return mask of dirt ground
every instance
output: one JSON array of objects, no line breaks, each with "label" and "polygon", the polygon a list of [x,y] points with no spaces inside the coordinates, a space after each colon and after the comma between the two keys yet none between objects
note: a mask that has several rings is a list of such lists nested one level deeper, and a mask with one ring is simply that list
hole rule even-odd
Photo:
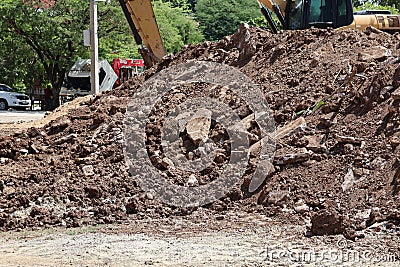
[{"label": "dirt ground", "polygon": [[7,123],[14,123],[25,122],[39,119],[45,116],[45,112],[41,111],[18,111],[12,110],[14,111],[1,111],[0,114],[0,124]]},{"label": "dirt ground", "polygon": [[[214,43],[208,42],[186,47],[179,53],[168,56],[157,66],[113,91],[94,97],[86,97],[67,104],[39,121],[16,125],[0,125],[0,227],[8,244],[2,247],[2,256],[12,259],[18,266],[19,255],[29,255],[36,261],[45,255],[57,264],[71,260],[73,265],[99,256],[101,260],[87,265],[114,263],[123,251],[142,255],[136,264],[168,265],[168,257],[184,265],[204,265],[210,259],[234,265],[265,265],[257,254],[269,242],[278,242],[281,247],[299,248],[297,241],[323,251],[342,239],[358,251],[373,251],[374,255],[392,255],[399,261],[400,197],[399,117],[400,97],[400,34],[391,35],[371,29],[364,31],[311,30],[290,32],[274,35],[267,31],[243,26],[236,34]],[[162,203],[151,193],[143,191],[130,172],[124,157],[123,123],[129,101],[134,98],[143,83],[165,68],[193,60],[212,61],[235,67],[260,86],[273,115],[277,129],[276,148],[271,171],[264,173],[265,181],[254,193],[249,191],[249,182],[259,159],[258,154],[252,152],[242,180],[223,197],[213,203],[194,208],[180,208]],[[217,123],[211,123],[208,137],[218,144],[221,151],[212,162],[212,168],[190,175],[172,168],[161,146],[161,130],[166,114],[189,97],[213,97],[233,108],[242,121],[252,115],[252,111],[236,93],[196,83],[183,86],[164,96],[155,106],[146,123],[146,151],[153,165],[161,175],[174,184],[186,187],[190,178],[198,186],[211,184],[229,159],[230,142],[225,129]],[[181,153],[191,159],[196,158],[196,146],[186,132],[182,134]],[[74,246],[66,254],[42,252],[41,246],[59,247],[62,240],[71,240]],[[253,148],[260,140],[259,127],[251,120],[246,133]],[[27,240],[28,248],[19,246],[24,237],[12,238],[18,232],[26,233],[27,229],[39,229],[39,236]],[[145,239],[148,246],[139,251],[120,249]],[[92,241],[94,253],[87,256],[75,254]],[[177,237],[176,221],[187,223],[184,237]],[[103,238],[116,245],[117,252],[97,244]],[[267,231],[279,221],[280,236],[276,238]],[[69,228],[84,232],[95,227],[95,233],[68,235]],[[47,238],[45,232],[48,227],[62,229]],[[120,230],[110,233],[106,228],[129,223]],[[193,243],[193,251],[177,252],[174,247],[186,248]],[[130,240],[126,228],[139,228]],[[153,229],[149,232],[141,226],[142,222]],[[230,254],[230,246],[241,255]],[[165,223],[167,234],[159,231]],[[164,245],[170,242],[174,250]],[[303,265],[300,260],[291,265]],[[255,249],[246,254],[248,247]]]},{"label": "dirt ground", "polygon": [[140,221],[130,221],[117,225],[108,225],[66,229],[58,228],[42,229],[0,234],[0,266],[398,266],[398,254],[387,250],[388,246],[393,246],[399,242],[399,237],[392,233],[377,231],[378,225],[364,231],[365,238],[354,242],[340,235],[305,237],[305,225],[293,225],[280,222],[265,216],[234,212],[226,213],[224,219],[206,218],[195,213],[188,217],[179,217],[171,219],[152,219]]}]

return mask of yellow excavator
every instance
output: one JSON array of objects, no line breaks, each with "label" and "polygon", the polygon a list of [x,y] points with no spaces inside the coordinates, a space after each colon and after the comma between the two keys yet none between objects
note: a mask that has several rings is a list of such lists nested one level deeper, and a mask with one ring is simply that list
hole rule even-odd
[{"label": "yellow excavator", "polygon": [[[275,33],[279,32],[276,24],[272,18],[272,12],[275,14],[284,30],[293,30],[314,28],[347,28],[364,29],[370,25],[382,31],[396,32],[400,32],[400,15],[393,15],[385,11],[369,11],[353,14],[352,0],[257,0],[270,28]],[[146,67],[150,67],[160,61],[165,54],[164,48],[151,3],[151,0],[119,0],[121,6],[132,31],[136,42],[140,46],[139,50],[144,60]]]}]

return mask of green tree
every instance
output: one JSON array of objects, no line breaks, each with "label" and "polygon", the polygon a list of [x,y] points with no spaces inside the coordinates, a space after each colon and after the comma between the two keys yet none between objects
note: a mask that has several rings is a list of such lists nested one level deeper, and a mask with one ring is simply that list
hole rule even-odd
[{"label": "green tree", "polygon": [[[2,3],[0,7],[1,23],[1,31],[7,36],[13,36],[14,45],[22,45],[26,54],[22,54],[19,50],[15,56],[27,60],[29,68],[25,69],[25,75],[31,75],[32,78],[38,78],[49,81],[56,88],[60,88],[65,74],[66,68],[78,54],[83,54],[85,49],[81,44],[82,21],[87,21],[87,16],[84,16],[84,9],[79,9],[75,8],[79,1],[70,0],[66,1],[57,1],[54,6],[45,8],[34,1],[7,1]],[[42,77],[36,77],[40,74],[29,71],[32,67],[36,70],[42,70]],[[19,63],[16,61],[13,67]]]},{"label": "green tree", "polygon": [[163,39],[164,46],[167,52],[175,52],[180,50],[185,44],[189,44],[201,42],[203,40],[203,36],[201,32],[198,28],[198,24],[191,15],[186,12],[183,7],[173,7],[171,3],[162,1],[154,1],[153,6],[162,39]]},{"label": "green tree", "polygon": [[[3,60],[0,63],[0,72],[4,78],[3,82],[12,85],[24,84],[28,87],[33,86],[33,80],[39,80],[44,83],[49,81],[56,90],[60,88],[66,72],[78,58],[89,58],[90,54],[88,47],[83,46],[83,30],[89,28],[90,14],[88,0],[70,0],[56,1],[54,5],[43,7],[35,1],[21,1],[3,0],[0,5],[0,27],[2,34],[0,38],[1,46],[0,55]],[[114,1],[109,5],[99,4],[99,58],[111,60],[117,57],[138,57],[137,47],[133,39],[127,22],[118,3]]]},{"label": "green tree", "polygon": [[[386,5],[382,3],[386,2],[390,2],[388,1],[374,1],[377,3],[366,2],[354,7],[354,11],[369,10],[388,10],[392,11],[393,14],[399,14],[399,10],[400,6],[396,8],[395,5]],[[380,4],[378,4],[378,2],[383,2]]]},{"label": "green tree", "polygon": [[169,3],[172,7],[179,7],[184,9],[185,10],[189,10],[190,5],[189,5],[188,1],[184,0],[164,0],[165,3]]},{"label": "green tree", "polygon": [[195,11],[195,5],[197,4],[198,0],[187,0],[188,4],[189,4],[190,8],[194,13]]},{"label": "green tree", "polygon": [[218,40],[227,35],[233,34],[238,28],[241,22],[248,21],[252,18],[260,17],[259,7],[256,0],[198,0],[195,8],[196,12],[196,16],[199,22],[204,35],[207,40]]},{"label": "green tree", "polygon": [[[71,0],[55,1],[54,5],[41,6],[38,1],[28,0],[22,1],[2,0],[0,4],[0,28],[2,33],[0,37],[0,74],[2,78],[1,82],[14,86],[27,87],[32,87],[35,79],[45,83],[50,82],[56,90],[60,88],[65,74],[78,58],[90,58],[90,52],[88,47],[83,46],[83,30],[88,29],[90,20],[89,4],[88,0]],[[114,58],[139,58],[138,48],[134,41],[131,31],[118,1],[112,1],[107,5],[98,3],[99,33],[99,58],[111,61]],[[156,13],[161,33],[168,52],[177,51],[185,44],[199,42],[203,37],[196,22],[190,14],[190,10],[184,10],[184,7],[172,7],[172,3],[164,3],[160,1],[154,1]]]},{"label": "green tree", "polygon": [[[246,23],[253,27],[267,28],[269,29],[270,27],[267,22],[266,18],[263,15],[258,17],[249,19]],[[273,12],[272,14],[272,19],[274,22],[278,30],[282,30],[282,26],[279,20],[275,14]]]},{"label": "green tree", "polygon": [[[118,1],[111,1],[110,4],[104,5],[100,3],[98,6],[99,14],[99,58],[108,60],[110,63],[115,58],[139,58],[141,57],[138,51],[138,47],[135,42],[130,28],[119,4]],[[90,57],[88,53],[87,58]]]},{"label": "green tree", "polygon": [[30,69],[34,69],[36,66],[35,57],[28,46],[26,44],[22,44],[8,32],[2,31],[0,38],[0,83],[4,83],[9,85],[13,87],[13,88],[24,87],[25,82],[29,84],[29,78],[26,82],[27,70]]},{"label": "green tree", "polygon": [[376,1],[371,1],[374,3],[378,5],[383,6],[395,7],[397,10],[397,14],[399,13],[400,7],[400,1],[398,0],[374,0]]},{"label": "green tree", "polygon": [[[387,10],[387,7],[392,8],[394,7],[395,8],[398,10],[400,10],[400,1],[398,0],[353,0],[352,2],[354,7],[358,10],[359,10],[359,7],[364,5],[365,7],[374,8],[380,10],[382,10],[382,8],[386,8]],[[374,5],[369,5],[369,4],[373,4]]]},{"label": "green tree", "polygon": [[194,12],[194,9],[197,2],[197,0],[164,0],[164,2],[167,2],[171,4],[173,8],[174,7],[180,7],[184,9],[184,10],[188,10],[192,12]]}]

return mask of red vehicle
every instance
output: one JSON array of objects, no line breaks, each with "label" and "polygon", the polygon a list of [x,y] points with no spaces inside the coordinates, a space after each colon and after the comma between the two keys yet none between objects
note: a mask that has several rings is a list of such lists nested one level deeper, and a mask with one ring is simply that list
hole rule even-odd
[{"label": "red vehicle", "polygon": [[117,58],[113,60],[111,65],[118,77],[117,81],[115,83],[114,87],[118,86],[133,76],[143,72],[145,67],[143,59],[125,59]]}]

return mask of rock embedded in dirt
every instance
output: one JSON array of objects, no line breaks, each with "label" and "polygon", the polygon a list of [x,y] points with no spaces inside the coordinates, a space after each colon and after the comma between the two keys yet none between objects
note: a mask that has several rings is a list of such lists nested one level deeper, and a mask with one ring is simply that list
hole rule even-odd
[{"label": "rock embedded in dirt", "polygon": [[[400,88],[398,88],[393,92],[391,93],[391,97],[395,100],[400,100]],[[400,76],[400,71],[399,74]]]},{"label": "rock embedded in dirt", "polygon": [[316,235],[324,235],[339,234],[343,234],[346,228],[345,225],[343,215],[339,214],[336,210],[332,209],[324,209],[317,212],[312,215],[311,220],[311,232]]},{"label": "rock embedded in dirt", "polygon": [[356,182],[354,173],[352,169],[349,169],[346,175],[345,174],[344,180],[342,184],[342,189],[344,192],[347,191],[353,187],[355,183]]},{"label": "rock embedded in dirt", "polygon": [[288,153],[283,152],[279,151],[275,154],[274,163],[278,165],[286,165],[290,164],[301,163],[309,160],[311,155],[311,154],[306,148],[302,148],[300,149],[293,149]]},{"label": "rock embedded in dirt", "polygon": [[301,199],[295,203],[294,210],[298,213],[305,213],[309,211],[310,211],[310,207]]},{"label": "rock embedded in dirt", "polygon": [[327,148],[326,148],[325,144],[321,144],[322,139],[323,141],[323,136],[317,136],[313,135],[315,136],[306,136],[305,138],[307,142],[307,144],[305,147],[306,149],[316,153],[323,153],[327,152]]},{"label": "rock embedded in dirt", "polygon": [[365,50],[359,54],[359,60],[368,62],[371,61],[378,60],[378,61],[387,59],[392,53],[390,50],[382,46],[376,46]]},{"label": "rock embedded in dirt", "polygon": [[338,135],[337,134],[336,139],[339,143],[346,143],[360,145],[363,140],[360,138],[352,137],[348,136],[344,136]]},{"label": "rock embedded in dirt", "polygon": [[187,182],[187,186],[191,187],[198,186],[199,184],[198,180],[195,175],[192,174],[189,178]]},{"label": "rock embedded in dirt", "polygon": [[82,167],[82,170],[85,176],[92,176],[96,173],[94,173],[94,169],[92,165],[86,165]]},{"label": "rock embedded in dirt", "polygon": [[201,117],[196,117],[189,120],[186,125],[186,130],[189,137],[197,146],[202,142],[206,141],[207,140],[211,125],[211,116],[210,112],[206,111],[205,110],[204,114],[197,114]]}]

